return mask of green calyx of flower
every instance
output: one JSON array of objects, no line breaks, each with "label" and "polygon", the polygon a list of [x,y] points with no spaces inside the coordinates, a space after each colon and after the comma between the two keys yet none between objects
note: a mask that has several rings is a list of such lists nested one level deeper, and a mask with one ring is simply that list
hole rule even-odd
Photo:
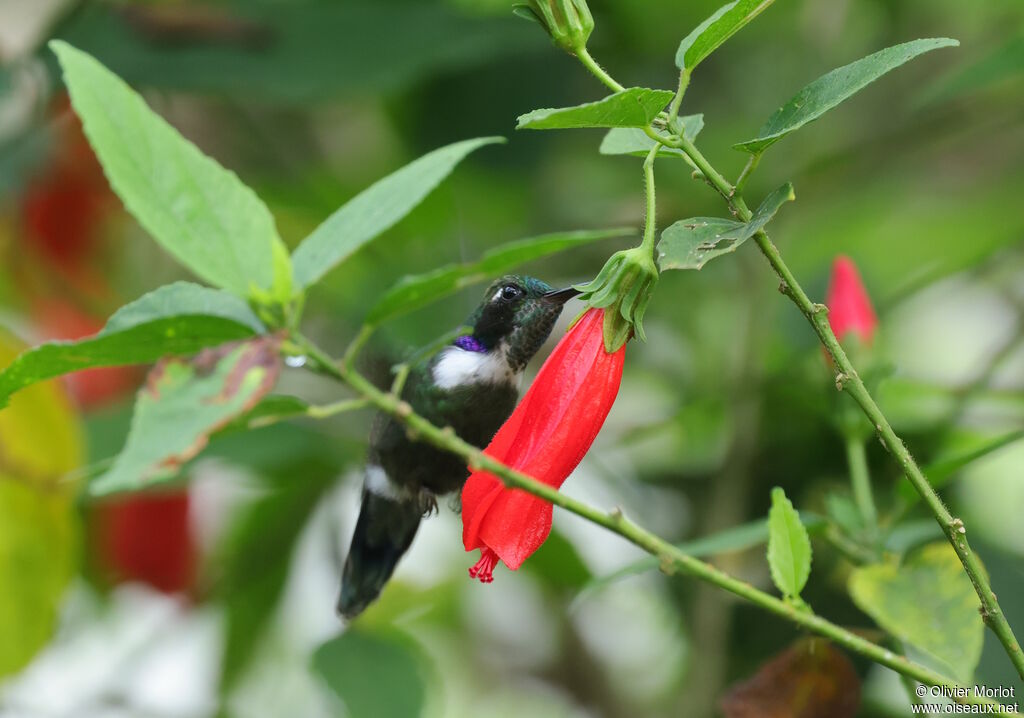
[{"label": "green calyx of flower", "polygon": [[603,328],[605,348],[608,352],[617,351],[633,334],[642,341],[646,341],[642,320],[652,293],[658,280],[658,269],[648,248],[641,246],[627,250],[623,250],[612,255],[595,279],[585,285],[575,287],[582,292],[581,299],[593,307],[605,309]]},{"label": "green calyx of flower", "polygon": [[516,15],[538,22],[547,32],[557,45],[572,54],[576,54],[585,47],[594,26],[593,19],[585,0],[529,0],[527,4],[514,6],[513,11]]}]

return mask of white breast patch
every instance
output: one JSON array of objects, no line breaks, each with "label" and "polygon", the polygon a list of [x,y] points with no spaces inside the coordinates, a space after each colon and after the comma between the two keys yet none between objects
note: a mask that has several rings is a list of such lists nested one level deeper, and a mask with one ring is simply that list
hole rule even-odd
[{"label": "white breast patch", "polygon": [[364,479],[364,487],[368,492],[380,497],[392,501],[399,502],[408,499],[408,491],[394,484],[381,466],[371,464],[366,467]]},{"label": "white breast patch", "polygon": [[468,351],[456,346],[450,346],[443,350],[433,369],[433,379],[436,385],[443,389],[452,389],[459,386],[486,383],[507,383],[513,385],[518,383],[519,375],[512,371],[507,362],[504,349],[500,347],[490,352],[476,352]]}]

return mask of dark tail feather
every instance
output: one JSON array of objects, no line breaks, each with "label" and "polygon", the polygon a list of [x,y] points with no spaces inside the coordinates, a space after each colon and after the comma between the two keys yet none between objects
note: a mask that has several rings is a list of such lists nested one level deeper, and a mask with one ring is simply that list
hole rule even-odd
[{"label": "dark tail feather", "polygon": [[356,617],[377,597],[392,574],[398,561],[411,545],[423,514],[423,509],[418,501],[395,501],[364,490],[361,509],[343,572],[341,591],[337,607],[339,614],[348,620]]}]

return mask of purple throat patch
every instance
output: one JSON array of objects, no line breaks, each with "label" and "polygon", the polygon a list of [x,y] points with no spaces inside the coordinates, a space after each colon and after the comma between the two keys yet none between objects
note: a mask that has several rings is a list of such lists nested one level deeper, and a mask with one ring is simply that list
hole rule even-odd
[{"label": "purple throat patch", "polygon": [[481,353],[486,353],[487,349],[479,340],[470,335],[465,335],[455,339],[454,346],[455,346],[466,351]]}]

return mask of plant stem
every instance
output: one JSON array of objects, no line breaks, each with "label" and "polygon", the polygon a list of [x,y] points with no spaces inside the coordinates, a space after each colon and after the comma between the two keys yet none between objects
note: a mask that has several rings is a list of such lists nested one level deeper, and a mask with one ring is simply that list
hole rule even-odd
[{"label": "plant stem", "polygon": [[305,414],[311,418],[320,419],[331,417],[341,413],[358,410],[366,407],[370,403],[364,398],[342,400],[324,405],[314,405],[307,407]]},{"label": "plant stem", "polygon": [[581,62],[597,79],[614,92],[620,92],[624,90],[624,86],[619,83],[606,72],[596,61],[590,54],[584,45],[576,51],[576,56]]},{"label": "plant stem", "polygon": [[660,143],[656,141],[644,160],[643,169],[645,184],[646,209],[645,222],[641,247],[647,251],[650,256],[654,257],[655,247],[656,219],[656,192],[654,174],[654,165],[657,154],[661,147]]},{"label": "plant stem", "polygon": [[733,190],[733,194],[741,193],[747,181],[756,169],[760,161],[762,153],[755,153],[750,155],[748,161],[737,180]]},{"label": "plant stem", "polygon": [[[523,490],[620,535],[659,559],[662,570],[667,573],[683,572],[744,598],[765,610],[787,619],[801,627],[828,638],[837,644],[908,677],[928,685],[965,689],[961,685],[927,668],[857,635],[821,617],[792,605],[683,552],[673,545],[630,521],[617,509],[605,512],[576,500],[496,460],[460,438],[449,428],[437,427],[415,412],[410,405],[392,394],[380,390],[349,366],[337,362],[303,336],[296,334],[295,339],[309,358],[312,369],[345,383],[379,409],[395,418],[420,440],[460,456],[472,470],[483,469],[499,477],[507,486]],[[973,695],[973,691],[966,690],[964,702],[988,705],[996,702]]]},{"label": "plant stem", "polygon": [[667,126],[670,132],[677,133],[675,125],[681,103],[690,80],[690,73],[686,70],[680,71],[680,78],[676,93],[669,106]]},{"label": "plant stem", "polygon": [[[999,605],[980,560],[969,546],[963,521],[952,516],[929,482],[868,391],[830,327],[825,306],[811,301],[764,230],[753,237],[781,281],[780,290],[794,302],[810,323],[824,346],[833,359],[837,374],[836,386],[851,395],[874,426],[880,440],[893,456],[906,476],[925,502],[956,552],[980,599],[982,618],[1000,641],[1019,675],[1024,679],[1024,654]],[[744,201],[686,137],[676,137],[680,148],[686,153],[725,200],[734,214],[743,221],[749,221],[752,214]]]},{"label": "plant stem", "polygon": [[[825,306],[811,301],[764,230],[759,230],[753,238],[781,281],[780,290],[791,299],[805,316],[835,363],[837,387],[850,393],[875,428],[878,437],[899,464],[905,475],[928,506],[956,553],[980,600],[980,611],[984,621],[997,637],[1021,678],[1024,679],[1024,653],[999,605],[980,560],[967,543],[965,522],[952,516],[927,479],[868,391],[830,327]],[[648,126],[644,131],[651,137],[669,146],[681,149],[702,174],[704,179],[723,197],[733,215],[747,223],[753,215],[738,192],[708,161],[692,142],[681,133],[665,138]],[[587,57],[594,66],[598,65],[588,53]],[[618,85],[612,77],[611,82]]]},{"label": "plant stem", "polygon": [[871,481],[866,458],[866,448],[863,441],[860,437],[849,434],[845,438],[845,444],[853,496],[864,525],[872,539],[877,535],[878,516],[872,492]]}]

